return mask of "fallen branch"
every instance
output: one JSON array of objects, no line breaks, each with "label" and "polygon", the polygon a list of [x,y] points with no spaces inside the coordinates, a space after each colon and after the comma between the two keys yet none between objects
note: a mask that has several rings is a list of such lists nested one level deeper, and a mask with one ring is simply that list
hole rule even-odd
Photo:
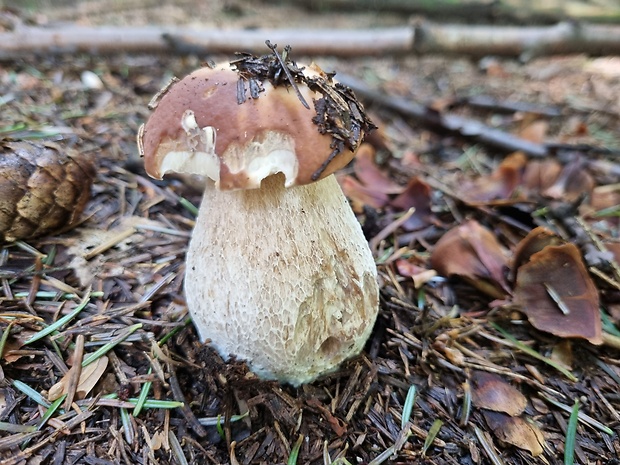
[{"label": "fallen branch", "polygon": [[266,53],[265,40],[281,46],[291,45],[297,55],[335,55],[342,56],[371,55],[412,51],[414,30],[410,27],[366,30],[299,30],[277,29],[236,30],[232,29],[193,29],[185,27],[152,26],[134,27],[91,27],[71,25],[60,28],[49,28],[25,26],[20,25],[11,32],[0,33],[0,59],[10,59],[19,57],[26,53],[73,53],[110,54],[126,52],[135,53],[162,53],[167,52],[205,54],[223,53],[230,54],[239,51]]},{"label": "fallen branch", "polygon": [[[442,19],[449,18],[469,23],[484,20],[522,21],[529,24],[533,22],[554,22],[568,18],[582,20],[611,22],[620,20],[620,6],[615,2],[604,2],[566,1],[560,0],[540,2],[505,0],[461,0],[457,2],[453,0],[435,0],[431,2],[404,0],[381,0],[380,5],[381,12],[394,12]],[[265,0],[269,3],[281,5],[288,4],[300,6],[312,11],[324,12],[329,11],[361,11],[365,12],[378,10],[380,4],[376,0]]]},{"label": "fallen branch", "polygon": [[[420,125],[439,132],[453,134],[500,150],[505,153],[520,151],[534,158],[539,158],[555,155],[566,154],[571,158],[578,153],[586,156],[584,163],[591,169],[607,175],[613,175],[620,176],[620,164],[605,159],[601,159],[596,156],[601,155],[616,157],[620,156],[620,151],[613,149],[582,144],[548,143],[535,143],[498,129],[489,126],[476,120],[464,118],[457,115],[446,113],[440,113],[417,102],[390,95],[371,88],[356,78],[338,73],[337,77],[340,82],[350,87],[359,98],[370,104],[388,109],[414,121]],[[506,110],[519,111],[532,111],[549,116],[559,116],[559,109],[536,106],[524,103],[513,102]]]},{"label": "fallen branch", "polygon": [[520,151],[533,157],[544,157],[549,154],[546,146],[526,140],[508,133],[488,126],[478,121],[450,114],[443,114],[412,101],[392,96],[370,88],[362,82],[354,78],[338,74],[339,81],[352,88],[358,97],[371,103],[389,109],[414,120],[425,127],[473,139],[481,143],[498,148],[507,152]]},{"label": "fallen branch", "polygon": [[561,107],[550,105],[545,105],[534,103],[497,99],[488,95],[475,95],[457,99],[454,103],[456,105],[466,105],[471,107],[505,113],[514,113],[516,112],[531,113],[543,116],[556,117],[561,115]]},{"label": "fallen branch", "polygon": [[552,26],[535,27],[444,25],[423,22],[416,26],[415,51],[422,54],[435,53],[459,54],[471,56],[491,55],[518,56],[525,60],[538,56],[558,54],[585,53],[593,55],[607,55],[620,53],[620,30],[618,26],[572,22],[562,22]]},{"label": "fallen branch", "polygon": [[391,28],[360,30],[326,29],[305,30],[275,29],[242,30],[156,26],[127,27],[92,27],[73,25],[58,27],[39,27],[17,24],[12,31],[0,33],[0,59],[20,58],[25,53],[49,54],[54,53],[83,53],[104,54],[132,52],[137,53],[184,53],[207,54],[221,53],[230,54],[236,51],[264,52],[267,39],[282,46],[290,44],[298,55],[320,55],[353,56],[415,53],[420,54],[438,53],[474,56],[493,55],[518,56],[525,59],[549,54],[586,53],[594,55],[620,54],[620,26],[616,26],[565,22],[549,27],[522,27],[443,25],[422,21],[409,26]]}]

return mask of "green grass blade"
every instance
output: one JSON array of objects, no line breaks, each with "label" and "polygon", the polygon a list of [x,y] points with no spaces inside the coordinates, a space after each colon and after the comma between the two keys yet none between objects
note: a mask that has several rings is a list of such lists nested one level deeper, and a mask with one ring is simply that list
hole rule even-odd
[{"label": "green grass blade", "polygon": [[52,266],[56,257],[57,251],[57,249],[55,245],[54,245],[44,258],[43,257],[42,263],[50,267]]},{"label": "green grass blade", "polygon": [[104,355],[112,349],[123,341],[137,330],[142,327],[142,323],[138,323],[126,328],[119,333],[118,336],[98,349],[98,350],[88,356],[82,363],[82,367],[84,367],[95,361],[99,358]]},{"label": "green grass blade", "polygon": [[620,376],[607,364],[601,361],[601,360],[597,358],[593,361],[617,384],[620,385]]},{"label": "green grass blade", "polygon": [[416,398],[417,393],[417,389],[415,385],[411,385],[408,391],[403,407],[403,411],[401,421],[401,429],[405,428],[410,419],[412,411]]},{"label": "green grass blade", "polygon": [[289,456],[287,463],[287,465],[296,465],[300,449],[303,442],[304,436],[305,435],[300,434],[293,447]]},{"label": "green grass blade", "polygon": [[574,382],[578,381],[578,378],[565,368],[549,358],[543,356],[528,346],[518,340],[498,325],[490,321],[490,325],[500,333],[514,345],[515,347],[533,357],[551,366],[563,374],[569,379]]},{"label": "green grass blade", "polygon": [[443,421],[436,419],[433,423],[429,431],[424,443],[422,450],[422,456],[425,456],[427,452],[440,430],[443,425]]},{"label": "green grass blade", "polygon": [[[199,423],[204,426],[217,426],[218,423],[221,422],[221,416],[216,417],[210,417],[202,418],[198,419]],[[245,418],[249,415],[249,411],[241,415],[232,415],[230,419],[230,423],[234,422],[239,421]]]},{"label": "green grass blade", "polygon": [[500,457],[497,453],[495,448],[488,438],[487,434],[481,430],[476,426],[474,426],[474,432],[478,440],[480,446],[490,461],[492,465],[504,465],[504,463]]},{"label": "green grass blade", "polygon": [[181,325],[175,327],[162,337],[160,341],[158,341],[158,345],[161,347],[162,346],[171,338],[186,327],[191,324],[191,317],[187,316]]},{"label": "green grass blade", "polygon": [[[23,130],[27,128],[26,124],[22,122],[14,124],[8,126],[4,126],[0,127],[0,135],[6,135],[15,132]],[[4,100],[2,102],[4,105]]]},{"label": "green grass blade", "polygon": [[420,310],[424,310],[426,305],[426,293],[424,287],[423,287],[419,289],[417,297],[417,305]]},{"label": "green grass blade", "polygon": [[221,415],[218,415],[217,419],[216,428],[217,431],[219,436],[223,439],[225,439],[225,433],[222,426],[222,421],[221,423],[222,418]]},{"label": "green grass blade", "polygon": [[42,417],[37,429],[38,430],[42,429],[46,424],[48,420],[52,417],[66,398],[66,393],[53,402]]},{"label": "green grass blade", "polygon": [[606,312],[602,311],[600,312],[601,316],[602,326],[603,331],[604,331],[615,336],[620,337],[620,331],[615,325],[612,321],[610,317]]},{"label": "green grass blade", "polygon": [[594,218],[595,217],[613,217],[620,216],[620,206],[616,205],[609,207],[607,207],[593,213]]},{"label": "green grass blade", "polygon": [[[55,291],[39,291],[35,293],[35,298],[39,300],[46,299],[51,299],[55,300],[59,297],[65,300],[73,300],[79,298],[80,296],[76,294],[72,293],[67,293]],[[28,291],[21,291],[14,294],[15,298],[25,298],[30,296],[32,294]],[[92,298],[95,297],[102,297],[105,293],[96,291],[98,292],[91,292],[88,296]]]},{"label": "green grass blade", "polygon": [[566,439],[564,451],[564,465],[574,465],[574,452],[575,448],[576,432],[578,423],[579,413],[579,401],[580,400],[576,399],[573,406],[569,420],[566,433]]},{"label": "green grass blade", "polygon": [[186,458],[183,451],[180,443],[173,431],[170,429],[168,433],[168,437],[170,445],[171,451],[173,452],[175,460],[181,465],[190,465]]},{"label": "green grass blade", "polygon": [[2,360],[3,355],[7,340],[11,330],[14,323],[12,320],[7,326],[7,327],[0,338],[0,360]]},{"label": "green grass blade", "polygon": [[51,408],[51,404],[38,392],[31,387],[19,380],[13,380],[13,386],[18,390],[27,396],[32,400],[38,404],[43,406],[47,408]]},{"label": "green grass blade", "polygon": [[[610,428],[582,412],[578,412],[578,420],[583,423],[588,425],[611,436],[614,435],[614,431]],[[560,402],[559,402],[547,395],[540,393],[541,397],[546,400],[550,403],[559,408],[567,412],[572,413],[572,408]]]},{"label": "green grass blade", "polygon": [[0,431],[11,433],[29,433],[37,431],[37,427],[33,425],[28,425],[16,424],[4,422],[0,422]]},{"label": "green grass blade", "polygon": [[199,214],[198,213],[199,209],[193,204],[188,200],[183,197],[179,197],[179,203],[191,214],[195,217]]},{"label": "green grass blade", "polygon": [[24,343],[25,345],[30,344],[39,340],[43,338],[57,330],[66,324],[78,315],[86,306],[90,300],[90,295],[88,292],[86,296],[75,309],[68,314],[61,318],[51,325],[36,333]]},{"label": "green grass blade", "polygon": [[120,414],[121,422],[125,438],[127,444],[132,445],[134,439],[133,428],[131,424],[130,416],[126,408],[120,407]]},{"label": "green grass blade", "polygon": [[[137,417],[139,415],[143,408],[149,392],[153,382],[149,381],[143,384],[135,407],[133,411],[133,415]],[[152,369],[150,367],[147,374],[151,374]]]},{"label": "green grass blade", "polygon": [[371,461],[368,465],[380,465],[394,455],[396,451],[394,445],[392,445],[385,450]]},{"label": "green grass blade", "polygon": [[[162,409],[173,409],[183,407],[184,403],[177,401],[171,401],[152,399],[146,399],[143,404],[143,408]],[[132,403],[137,404],[138,400],[137,398],[131,398],[127,400]]]},{"label": "green grass blade", "polygon": [[[183,407],[184,403],[183,402],[152,399],[146,399],[143,404],[143,408],[166,409],[173,409]],[[118,393],[112,393],[105,395],[101,396],[102,399],[118,399]],[[130,398],[126,401],[134,405],[138,402],[138,398]]]}]

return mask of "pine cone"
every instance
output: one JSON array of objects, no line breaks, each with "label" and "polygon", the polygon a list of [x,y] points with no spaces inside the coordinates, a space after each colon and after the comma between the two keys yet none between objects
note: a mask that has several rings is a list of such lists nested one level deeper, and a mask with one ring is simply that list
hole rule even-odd
[{"label": "pine cone", "polygon": [[76,153],[72,153],[52,143],[38,143],[30,141],[0,141],[0,242],[28,239],[69,229],[77,222],[90,196],[90,189],[96,173],[93,161]]}]

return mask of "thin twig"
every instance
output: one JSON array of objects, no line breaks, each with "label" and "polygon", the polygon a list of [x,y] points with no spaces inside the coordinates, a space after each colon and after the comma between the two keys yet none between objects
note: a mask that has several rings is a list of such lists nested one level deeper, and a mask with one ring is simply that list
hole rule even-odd
[{"label": "thin twig", "polygon": [[293,88],[298,98],[305,108],[310,109],[310,107],[304,98],[299,89],[296,82],[293,78],[287,65],[280,55],[277,50],[277,44],[273,44],[268,40],[266,40],[265,43],[272,51],[279,62],[290,84]]},{"label": "thin twig", "polygon": [[168,363],[169,378],[168,380],[173,397],[176,401],[183,402],[183,405],[180,409],[183,415],[189,424],[190,428],[201,438],[206,437],[207,433],[206,429],[202,426],[191,410],[188,406],[175,371],[174,367],[172,363]]},{"label": "thin twig", "polygon": [[84,347],[85,339],[84,335],[81,334],[77,336],[75,343],[75,347],[73,359],[73,365],[70,371],[71,373],[68,380],[67,387],[67,396],[64,403],[64,407],[65,411],[69,411],[73,402],[79,383],[80,376],[82,371],[82,364],[84,352]]}]

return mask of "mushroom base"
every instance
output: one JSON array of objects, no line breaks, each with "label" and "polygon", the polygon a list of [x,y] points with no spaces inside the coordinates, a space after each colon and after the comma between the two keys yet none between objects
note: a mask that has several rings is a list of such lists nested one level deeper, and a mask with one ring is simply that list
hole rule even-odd
[{"label": "mushroom base", "polygon": [[231,356],[247,361],[251,370],[261,377],[297,385],[311,381],[320,375],[334,369],[344,360],[359,353],[371,333],[378,311],[378,291],[376,267],[360,226],[333,175],[310,185],[285,188],[283,175],[273,175],[264,180],[260,189],[220,192],[208,181],[188,251],[185,290],[190,314],[202,340],[210,342],[225,359]]}]

